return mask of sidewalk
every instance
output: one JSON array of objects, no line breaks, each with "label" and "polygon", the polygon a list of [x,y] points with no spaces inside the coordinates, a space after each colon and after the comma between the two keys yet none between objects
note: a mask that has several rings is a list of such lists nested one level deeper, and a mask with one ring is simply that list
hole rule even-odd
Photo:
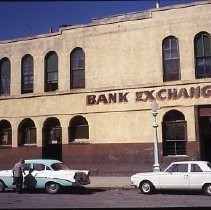
[{"label": "sidewalk", "polygon": [[133,188],[130,184],[130,177],[124,177],[112,176],[106,177],[90,176],[90,181],[91,183],[85,187],[94,188],[116,188],[129,189]]}]

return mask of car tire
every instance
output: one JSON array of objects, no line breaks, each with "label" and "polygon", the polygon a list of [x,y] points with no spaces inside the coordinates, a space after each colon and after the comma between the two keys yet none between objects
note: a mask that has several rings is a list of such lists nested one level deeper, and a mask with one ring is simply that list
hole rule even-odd
[{"label": "car tire", "polygon": [[0,192],[3,192],[5,188],[5,186],[4,182],[0,180]]},{"label": "car tire", "polygon": [[144,194],[149,194],[153,193],[154,189],[154,188],[153,184],[149,181],[146,180],[146,181],[141,182],[139,187],[141,192]]},{"label": "car tire", "polygon": [[60,185],[58,183],[50,182],[46,184],[45,189],[47,193],[52,194],[58,193],[60,189]]},{"label": "car tire", "polygon": [[204,193],[207,195],[211,196],[211,184],[205,184],[203,188]]}]

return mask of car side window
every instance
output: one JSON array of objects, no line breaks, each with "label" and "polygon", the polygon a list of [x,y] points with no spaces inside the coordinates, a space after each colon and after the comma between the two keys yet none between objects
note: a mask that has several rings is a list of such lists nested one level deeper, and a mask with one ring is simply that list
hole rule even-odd
[{"label": "car side window", "polygon": [[24,171],[29,171],[31,168],[31,164],[29,164],[25,163],[24,166]]},{"label": "car side window", "polygon": [[45,170],[45,165],[41,164],[34,163],[33,165],[33,169],[39,171]]},{"label": "car side window", "polygon": [[197,165],[199,164],[191,164],[191,172],[202,172],[201,168]]},{"label": "car side window", "polygon": [[168,172],[188,172],[188,164],[175,164],[171,166],[167,171]]}]

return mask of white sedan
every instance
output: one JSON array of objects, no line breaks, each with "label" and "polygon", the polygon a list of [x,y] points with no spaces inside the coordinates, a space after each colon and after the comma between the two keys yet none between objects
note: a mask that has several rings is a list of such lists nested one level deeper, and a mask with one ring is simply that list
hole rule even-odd
[{"label": "white sedan", "polygon": [[211,163],[206,161],[181,161],[179,162],[174,162],[169,165],[163,172],[138,173],[131,176],[131,185],[140,189],[142,193],[146,194],[150,194],[158,190],[202,190],[206,195],[211,195]]},{"label": "white sedan", "polygon": [[[45,188],[47,193],[57,193],[61,187],[78,186],[82,186],[90,184],[90,172],[87,170],[71,170],[62,162],[57,160],[43,159],[32,159],[30,160],[25,160],[24,167],[25,174],[24,175],[24,179],[23,188],[28,189]],[[12,170],[0,170],[0,192],[3,192],[7,188],[15,188],[15,185],[13,183]]]}]

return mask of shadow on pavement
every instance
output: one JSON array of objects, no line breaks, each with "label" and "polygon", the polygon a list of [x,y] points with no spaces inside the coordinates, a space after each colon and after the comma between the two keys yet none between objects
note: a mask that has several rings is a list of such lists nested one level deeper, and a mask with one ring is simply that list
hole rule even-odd
[{"label": "shadow on pavement", "polygon": [[94,188],[78,187],[67,187],[69,188],[65,188],[61,189],[60,194],[62,193],[63,194],[94,194],[99,192],[103,192],[107,190],[104,189]]},{"label": "shadow on pavement", "polygon": [[[59,192],[56,194],[85,194],[89,195],[90,194],[94,194],[99,192],[103,192],[107,190],[104,189],[94,188],[78,187],[65,187],[61,188]],[[22,194],[49,194],[47,193],[46,193],[45,189],[23,189],[21,193]],[[6,190],[2,193],[15,193],[17,192],[13,189],[4,189]]]},{"label": "shadow on pavement", "polygon": [[[204,195],[202,191],[198,190],[200,191],[194,191],[196,190],[190,191],[182,190],[178,191],[180,190],[158,190],[153,193],[149,195],[153,195],[160,194],[169,195],[167,194],[172,195]],[[139,192],[139,194],[144,194],[140,192]]]}]

